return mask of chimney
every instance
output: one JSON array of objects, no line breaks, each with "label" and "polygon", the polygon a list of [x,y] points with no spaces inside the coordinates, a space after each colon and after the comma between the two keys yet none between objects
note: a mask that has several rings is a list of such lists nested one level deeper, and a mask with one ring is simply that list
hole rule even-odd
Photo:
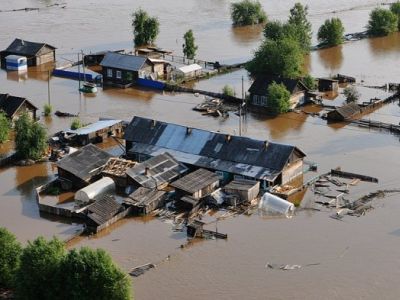
[{"label": "chimney", "polygon": [[146,166],[145,168],[144,175],[147,176],[149,175],[149,167]]},{"label": "chimney", "polygon": [[267,148],[269,144],[269,143],[266,139],[264,142],[264,150],[267,149]]},{"label": "chimney", "polygon": [[192,128],[188,127],[186,127],[186,134],[189,135],[192,133]]},{"label": "chimney", "polygon": [[156,120],[152,120],[151,124],[151,128],[154,128],[156,126],[157,122]]},{"label": "chimney", "polygon": [[230,142],[232,137],[231,138],[231,134],[230,136],[229,134],[225,136],[226,142],[229,143]]}]

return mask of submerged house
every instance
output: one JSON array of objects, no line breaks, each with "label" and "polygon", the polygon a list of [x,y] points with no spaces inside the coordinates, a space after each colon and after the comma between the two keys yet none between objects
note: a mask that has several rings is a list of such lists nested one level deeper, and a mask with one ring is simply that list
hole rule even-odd
[{"label": "submerged house", "polygon": [[27,57],[27,66],[38,66],[47,63],[55,63],[55,53],[56,47],[43,43],[31,42],[16,38],[8,47],[8,48],[0,52],[2,67],[6,66],[5,65],[5,61],[7,56],[12,55]]},{"label": "submerged house", "polygon": [[92,144],[88,144],[75,152],[66,156],[57,162],[58,176],[64,189],[77,188],[82,188],[100,178],[103,167],[112,156],[108,153],[100,149]]},{"label": "submerged house", "polygon": [[129,158],[138,161],[143,161],[151,157],[167,152],[171,154],[176,160],[189,166],[215,171],[223,181],[227,182],[235,178],[240,178],[260,181],[263,188],[274,185],[287,183],[303,173],[303,159],[306,155],[296,146],[281,144],[244,137],[214,132],[138,117],[134,117],[125,130],[126,153]]},{"label": "submerged house", "polygon": [[248,90],[250,94],[250,105],[254,106],[268,110],[270,105],[268,101],[268,88],[274,81],[278,84],[283,84],[290,93],[290,103],[292,108],[305,103],[308,89],[301,80],[297,79],[292,79],[284,78],[276,76],[268,75],[257,75],[256,79]]},{"label": "submerged house", "polygon": [[334,121],[332,122],[339,121],[337,122],[344,121],[349,121],[360,115],[362,111],[361,112],[360,106],[356,103],[349,103],[335,109],[327,113],[327,117],[328,121]]},{"label": "submerged house", "polygon": [[137,79],[141,78],[145,78],[149,76],[153,73],[153,66],[151,62],[147,57],[124,54],[112,52],[107,52],[104,57],[100,64],[102,68],[103,81],[105,85],[113,85],[123,87],[128,87],[132,85]]},{"label": "submerged house", "polygon": [[36,113],[38,108],[25,98],[21,97],[12,96],[8,94],[0,94],[0,111],[3,111],[12,122],[16,121],[22,113],[27,113],[35,121],[37,116]]},{"label": "submerged house", "polygon": [[321,92],[337,92],[339,88],[339,81],[335,79],[327,78],[318,78],[318,90]]},{"label": "submerged house", "polygon": [[132,206],[133,214],[144,215],[148,214],[154,210],[163,206],[165,198],[166,192],[155,189],[140,187],[126,198],[123,200],[126,205]]}]

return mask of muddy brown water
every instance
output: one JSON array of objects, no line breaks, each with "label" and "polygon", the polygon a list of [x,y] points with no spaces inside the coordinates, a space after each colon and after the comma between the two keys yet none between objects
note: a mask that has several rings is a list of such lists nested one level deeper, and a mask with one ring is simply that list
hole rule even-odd
[{"label": "muddy brown water", "polygon": [[[179,247],[186,242],[185,234],[172,232],[170,224],[154,219],[129,218],[118,223],[96,237],[76,239],[70,247],[88,246],[105,248],[125,270],[151,261],[159,266],[133,281],[136,299],[330,299],[397,299],[400,292],[397,281],[400,271],[398,252],[400,241],[398,215],[400,196],[396,194],[374,204],[376,209],[361,218],[346,217],[342,222],[329,218],[330,211],[299,211],[293,219],[273,219],[255,215],[251,217],[241,216],[218,222],[218,230],[228,234],[228,241],[200,241],[184,249]],[[197,57],[208,60],[226,62],[241,62],[248,59],[261,41],[261,27],[232,28],[229,18],[229,1],[195,0],[159,1],[100,0],[91,2],[75,0],[65,1],[66,8],[43,8],[55,1],[16,0],[2,0],[0,10],[42,6],[41,11],[0,13],[0,44],[3,49],[16,37],[34,41],[45,41],[57,47],[57,55],[60,62],[76,57],[78,51],[131,48],[130,13],[140,6],[160,19],[161,29],[157,44],[180,54],[183,33],[192,27],[199,48]],[[399,137],[348,125],[328,125],[320,119],[304,114],[289,113],[277,118],[249,114],[244,124],[244,134],[252,137],[297,145],[308,155],[308,159],[317,162],[321,172],[341,165],[345,170],[378,177],[380,184],[361,184],[354,189],[355,197],[379,189],[400,187],[399,172]],[[56,110],[78,113],[85,122],[95,121],[100,115],[128,120],[137,115],[208,129],[238,134],[238,117],[233,114],[226,120],[204,117],[191,109],[204,98],[183,94],[171,94],[139,89],[106,89],[93,98],[78,94],[78,82],[52,77],[50,81],[51,103]],[[0,225],[9,228],[23,242],[39,236],[68,238],[80,227],[76,224],[39,214],[35,200],[34,188],[50,180],[55,171],[51,164],[40,164],[35,166],[0,169]],[[369,85],[400,81],[400,35],[394,34],[388,37],[364,40],[312,53],[307,59],[307,67],[314,76],[327,76],[338,72],[353,76]],[[324,1],[308,0],[314,32],[326,18],[336,16],[342,19],[347,32],[363,31],[370,11],[379,1]],[[47,101],[47,70],[33,67],[26,76],[0,70],[0,92],[27,97],[41,109]],[[237,95],[241,95],[243,77],[245,91],[250,85],[246,72],[242,70],[195,83],[196,87],[219,92],[226,83],[234,86]],[[275,1],[261,1],[270,17],[284,20],[295,1]],[[399,123],[400,107],[394,102],[367,116],[371,119]],[[41,119],[51,133],[67,128],[72,119],[54,117]],[[291,271],[269,270],[264,266],[268,264],[301,264],[303,268]],[[360,88],[364,99],[386,96],[383,91]],[[302,205],[307,207],[314,196],[305,192]],[[0,153],[6,153],[13,147],[11,143],[0,146]],[[341,96],[332,102],[336,105],[344,101]],[[319,110],[310,106],[309,111]]]}]

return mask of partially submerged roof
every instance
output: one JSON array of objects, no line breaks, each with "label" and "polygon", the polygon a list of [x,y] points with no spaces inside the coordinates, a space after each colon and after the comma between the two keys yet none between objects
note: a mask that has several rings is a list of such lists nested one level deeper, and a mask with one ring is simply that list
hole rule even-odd
[{"label": "partially submerged roof", "polygon": [[141,69],[148,59],[147,57],[124,54],[123,54],[111,52],[107,52],[100,64],[103,67],[107,67],[131,71],[138,71]]},{"label": "partially submerged roof", "polygon": [[57,162],[57,167],[62,169],[85,181],[89,181],[92,177],[101,173],[103,167],[112,156],[111,155],[92,144],[88,144],[77,151],[71,154],[66,156]]},{"label": "partially submerged roof", "polygon": [[187,167],[180,163],[176,160],[168,153],[163,153],[153,157],[141,163],[137,164],[133,167],[127,170],[127,175],[143,187],[154,188],[162,185],[168,183],[177,178],[188,170]]},{"label": "partially submerged roof", "polygon": [[112,196],[108,195],[104,195],[88,207],[88,218],[95,222],[97,225],[101,225],[105,223],[113,217],[119,212],[122,207]]},{"label": "partially submerged roof", "polygon": [[304,91],[308,90],[302,81],[298,79],[293,79],[285,78],[278,76],[269,75],[263,74],[259,74],[254,81],[249,90],[250,93],[260,95],[266,95],[268,90],[269,85],[275,82],[278,84],[283,84],[290,93],[293,94],[297,88]]},{"label": "partially submerged roof", "polygon": [[154,156],[166,152],[170,153],[175,159],[181,162],[199,167],[217,170],[247,176],[251,178],[273,180],[278,176],[294,153],[301,158],[306,155],[295,146],[287,145],[252,139],[247,137],[237,136],[233,136],[164,122],[156,121],[140,117],[134,117],[128,126],[125,131],[125,139],[129,142],[133,142],[127,152],[144,154]]},{"label": "partially submerged roof", "polygon": [[178,68],[181,72],[186,73],[184,74],[189,73],[195,71],[201,70],[203,68],[200,65],[196,64],[190,64],[192,65],[188,65]]},{"label": "partially submerged roof", "polygon": [[349,103],[337,108],[334,110],[328,113],[328,116],[333,114],[337,114],[341,116],[344,119],[348,119],[360,113],[361,111],[359,105],[356,103]]},{"label": "partially submerged roof", "polygon": [[170,184],[173,187],[184,191],[192,194],[214,183],[219,181],[219,176],[213,172],[209,171],[205,169],[199,169],[185,176]]},{"label": "partially submerged roof", "polygon": [[223,188],[225,189],[232,190],[247,191],[251,189],[259,184],[259,182],[255,181],[239,179],[232,181]]},{"label": "partially submerged roof", "polygon": [[[37,55],[44,47],[43,54],[54,51],[56,48],[53,46],[43,43],[32,42],[16,38],[9,46],[8,48],[3,51],[7,52],[12,53],[24,56],[33,56]],[[46,50],[47,47],[47,52]]]},{"label": "partially submerged roof", "polygon": [[140,187],[127,197],[124,202],[128,204],[131,204],[137,206],[145,206],[152,203],[152,202],[157,201],[162,197],[164,196],[166,192],[155,189],[142,187]]},{"label": "partially submerged roof", "polygon": [[24,103],[29,106],[33,110],[38,110],[36,109],[38,108],[25,98],[21,97],[12,96],[8,94],[0,94],[0,110],[4,111],[9,118],[12,118],[14,115],[18,110]]},{"label": "partially submerged roof", "polygon": [[66,132],[70,134],[83,135],[85,135],[96,132],[96,131],[108,128],[117,124],[120,123],[122,124],[122,120],[100,120],[96,122],[88,125],[84,127],[79,128],[75,130],[67,130]]}]

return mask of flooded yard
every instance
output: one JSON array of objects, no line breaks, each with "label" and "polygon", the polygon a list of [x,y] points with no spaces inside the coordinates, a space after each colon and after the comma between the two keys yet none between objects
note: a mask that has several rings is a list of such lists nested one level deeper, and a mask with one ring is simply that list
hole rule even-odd
[{"label": "flooded yard", "polygon": [[[292,219],[266,218],[257,215],[229,218],[218,223],[218,230],[229,235],[228,240],[207,240],[197,242],[184,250],[179,247],[186,242],[186,234],[173,232],[170,224],[151,218],[131,218],[122,220],[97,236],[79,238],[71,242],[70,247],[90,246],[105,248],[125,271],[129,271],[132,267],[150,262],[160,262],[157,268],[132,281],[136,299],[188,299],[229,299],[397,299],[400,292],[397,280],[400,274],[400,264],[396,249],[400,246],[398,214],[400,207],[400,194],[394,194],[377,202],[373,211],[360,218],[352,217],[340,221],[329,218],[330,211],[299,210]],[[181,55],[182,35],[187,30],[192,28],[199,48],[198,57],[207,60],[233,63],[247,61],[262,39],[261,27],[232,28],[229,13],[230,1],[195,0],[155,1],[101,0],[89,2],[65,0],[65,7],[44,8],[58,1],[44,0],[2,0],[0,10],[40,6],[40,11],[22,12],[0,12],[0,47],[5,49],[14,38],[45,42],[57,47],[57,59],[62,63],[74,58],[82,48],[85,52],[109,49],[132,49],[131,12],[139,7],[158,17],[161,25],[157,44]],[[289,113],[275,118],[249,113],[244,121],[244,134],[253,138],[295,145],[307,154],[307,159],[317,163],[320,173],[339,166],[344,170],[377,177],[379,184],[358,185],[355,189],[355,198],[379,189],[400,188],[399,136],[346,124],[328,125],[325,120],[305,114]],[[50,101],[54,109],[77,114],[86,122],[92,122],[101,117],[112,117],[129,121],[135,115],[225,133],[238,134],[239,118],[233,113],[225,120],[204,116],[191,109],[204,100],[189,94],[159,92],[143,89],[101,89],[93,98],[78,93],[78,82],[62,78],[50,77]],[[81,226],[40,214],[35,200],[35,188],[51,180],[56,170],[50,162],[27,167],[0,169],[0,226],[8,227],[23,243],[38,236],[68,238]],[[327,76],[339,73],[356,77],[359,84],[380,85],[390,82],[400,82],[400,33],[381,38],[367,39],[324,50],[312,52],[307,59],[307,67],[313,76]],[[363,31],[369,13],[380,1],[324,1],[308,0],[310,18],[315,32],[325,19],[336,16],[342,19],[347,32]],[[31,68],[25,78],[0,69],[0,92],[26,97],[41,110],[48,101],[48,70]],[[219,92],[225,84],[232,85],[240,98],[242,91],[242,77],[245,92],[251,83],[245,70],[195,82],[195,88]],[[368,116],[372,120],[399,124],[400,106],[396,102],[384,106]],[[295,1],[263,1],[262,5],[270,18],[286,19],[289,9]],[[69,128],[72,118],[40,117],[51,133]],[[302,269],[285,271],[269,269],[266,264],[302,264]],[[302,194],[302,207],[307,208],[315,195],[308,191]],[[383,93],[379,90],[361,88],[367,100]],[[0,146],[0,154],[10,152],[12,142]],[[309,106],[310,112],[319,109]]]}]

